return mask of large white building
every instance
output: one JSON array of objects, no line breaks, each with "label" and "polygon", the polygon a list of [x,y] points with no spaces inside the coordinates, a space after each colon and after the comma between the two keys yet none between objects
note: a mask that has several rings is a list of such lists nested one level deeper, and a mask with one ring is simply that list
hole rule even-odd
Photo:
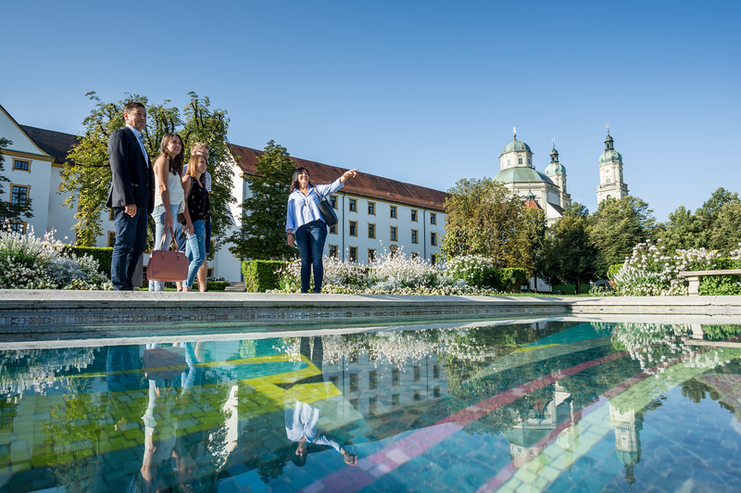
[{"label": "large white building", "polygon": [[[339,219],[338,225],[330,230],[325,248],[326,255],[365,266],[384,251],[400,251],[407,255],[416,256],[435,263],[439,255],[445,220],[443,205],[447,193],[366,173],[360,173],[356,178],[349,180],[341,190],[330,197]],[[62,205],[66,197],[56,192],[62,182],[61,173],[67,155],[79,137],[74,135],[21,125],[0,105],[0,135],[13,143],[1,151],[5,157],[5,174],[11,183],[4,183],[5,199],[15,203],[24,203],[30,199],[33,217],[24,222],[12,225],[15,230],[25,232],[32,227],[37,236],[53,229],[57,230],[56,237],[68,243],[74,243],[75,211]],[[237,176],[232,194],[238,200],[231,208],[235,228],[239,227],[241,215],[239,205],[250,192],[246,177],[255,174],[261,151],[238,145],[229,144],[233,157],[231,163]],[[234,283],[241,280],[241,262],[230,253],[226,244],[208,261],[209,275],[221,276]],[[327,183],[335,180],[345,171],[354,167],[341,168],[292,157],[296,165],[308,168],[313,183]],[[110,211],[102,220],[104,234],[98,238],[96,247],[112,246],[115,236],[113,217]]]}]

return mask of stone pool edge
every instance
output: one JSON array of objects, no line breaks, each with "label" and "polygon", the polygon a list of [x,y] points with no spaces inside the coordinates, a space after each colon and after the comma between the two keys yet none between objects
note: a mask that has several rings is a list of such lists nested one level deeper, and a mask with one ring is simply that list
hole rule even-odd
[{"label": "stone pool edge", "polygon": [[245,326],[384,323],[478,319],[512,316],[549,316],[562,314],[633,315],[741,315],[741,296],[675,297],[516,297],[512,296],[490,297],[303,294],[145,292],[0,290],[0,334],[15,334],[27,332],[67,332],[88,331],[104,326],[107,332],[145,325],[157,327],[166,332],[183,324],[202,323],[237,323]]}]

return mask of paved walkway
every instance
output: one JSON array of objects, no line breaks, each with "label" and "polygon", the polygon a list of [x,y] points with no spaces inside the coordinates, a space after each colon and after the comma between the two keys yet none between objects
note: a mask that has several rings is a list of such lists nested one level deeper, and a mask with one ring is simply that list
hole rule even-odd
[{"label": "paved walkway", "polygon": [[107,331],[128,330],[135,327],[160,333],[182,328],[217,324],[222,331],[230,327],[274,328],[281,325],[307,326],[411,323],[425,321],[479,320],[512,317],[547,317],[573,315],[587,315],[615,317],[652,315],[673,316],[681,324],[689,316],[708,316],[717,318],[719,323],[734,323],[727,318],[741,318],[741,296],[645,297],[545,297],[517,296],[483,297],[441,296],[286,294],[240,293],[214,293],[70,291],[24,290],[0,290],[0,333],[53,333],[94,331],[103,328]]}]

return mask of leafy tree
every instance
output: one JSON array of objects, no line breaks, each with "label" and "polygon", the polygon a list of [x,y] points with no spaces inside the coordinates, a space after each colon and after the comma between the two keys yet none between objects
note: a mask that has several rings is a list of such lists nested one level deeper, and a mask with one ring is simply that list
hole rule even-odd
[{"label": "leafy tree", "polygon": [[610,265],[624,262],[626,256],[631,254],[634,246],[652,237],[652,233],[655,223],[652,210],[648,208],[648,204],[638,197],[628,196],[619,200],[612,198],[608,198],[600,203],[598,211],[591,216],[590,237],[598,252],[596,272],[599,277],[605,277]]},{"label": "leafy tree", "polygon": [[446,233],[441,248],[444,255],[448,258],[464,255],[479,255],[493,259],[496,268],[509,267],[522,267],[525,261],[523,242],[525,236],[518,232],[522,224],[523,206],[519,198],[503,185],[489,178],[479,179],[462,179],[457,182],[456,186],[449,190],[444,206],[447,215],[445,227]]},{"label": "leafy tree", "polygon": [[519,230],[520,234],[520,241],[519,243],[522,247],[522,267],[526,269],[528,277],[539,276],[543,271],[544,262],[543,253],[543,248],[545,241],[547,228],[546,223],[545,210],[539,209],[524,207],[522,213],[522,223]]},{"label": "leafy tree", "polygon": [[566,208],[562,217],[553,225],[545,242],[544,249],[544,275],[553,285],[559,281],[574,283],[576,287],[576,292],[579,293],[581,283],[591,280],[595,276],[597,260],[597,251],[589,237],[588,210],[582,204],[573,203]]},{"label": "leafy tree", "polygon": [[230,252],[238,258],[265,259],[292,257],[296,255],[295,249],[288,246],[285,240],[285,229],[288,200],[292,175],[296,168],[285,147],[276,144],[271,140],[266,146],[263,154],[260,158],[256,168],[257,174],[246,178],[249,184],[251,195],[242,202],[241,227],[228,239],[235,245],[229,248]]},{"label": "leafy tree", "polygon": [[233,203],[237,200],[232,196],[233,182],[233,173],[232,168],[234,159],[228,147],[227,133],[229,121],[226,110],[210,110],[210,101],[208,97],[199,98],[194,92],[189,92],[190,101],[183,111],[186,118],[184,126],[180,131],[186,146],[186,153],[189,158],[191,144],[198,142],[203,142],[209,146],[208,170],[212,177],[212,191],[210,197],[210,208],[212,235],[216,250],[226,242],[226,234],[234,223],[229,207],[229,203]]},{"label": "leafy tree", "polygon": [[725,206],[732,203],[739,203],[739,198],[737,193],[732,193],[721,187],[716,190],[712,195],[695,213],[696,220],[699,224],[699,228],[697,246],[700,247],[712,248],[713,238],[716,222]]},{"label": "leafy tree", "polygon": [[[1,173],[0,176],[0,222],[11,221],[19,222],[26,218],[34,217],[31,211],[31,200],[29,197],[24,204],[14,204],[10,201],[6,201],[1,197],[5,197],[4,189],[2,183],[8,183],[11,181]],[[4,156],[2,150],[12,144],[12,141],[0,136],[0,173],[4,171]]]},{"label": "leafy tree", "polygon": [[709,237],[709,241],[708,248],[720,251],[721,255],[728,256],[730,252],[738,248],[741,241],[741,201],[735,200],[724,204],[720,209],[714,222]]},{"label": "leafy tree", "polygon": [[699,239],[700,224],[696,217],[688,210],[684,206],[680,206],[673,212],[669,214],[669,220],[665,223],[659,225],[656,237],[662,241],[663,245],[669,252],[673,252],[678,249],[687,249],[696,247]]},{"label": "leafy tree", "polygon": [[737,211],[741,205],[738,194],[729,192],[722,187],[717,189],[705,203],[693,213],[681,206],[669,215],[669,221],[660,225],[657,238],[662,240],[665,247],[671,252],[677,249],[702,248],[714,249],[726,254],[738,247],[740,239],[737,225],[739,220]]}]

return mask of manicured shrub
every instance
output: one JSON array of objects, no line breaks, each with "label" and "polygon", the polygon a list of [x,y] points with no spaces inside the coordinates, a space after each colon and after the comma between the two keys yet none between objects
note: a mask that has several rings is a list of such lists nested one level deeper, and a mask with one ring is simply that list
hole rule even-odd
[{"label": "manicured shrub", "polygon": [[72,253],[80,257],[87,255],[97,260],[99,265],[98,270],[100,273],[110,277],[113,247],[83,247],[67,245],[63,248],[65,252]]},{"label": "manicured shrub", "polygon": [[245,281],[245,290],[248,292],[264,292],[268,290],[278,290],[281,286],[281,270],[287,263],[282,261],[260,260],[249,260],[242,263],[242,271]]}]

